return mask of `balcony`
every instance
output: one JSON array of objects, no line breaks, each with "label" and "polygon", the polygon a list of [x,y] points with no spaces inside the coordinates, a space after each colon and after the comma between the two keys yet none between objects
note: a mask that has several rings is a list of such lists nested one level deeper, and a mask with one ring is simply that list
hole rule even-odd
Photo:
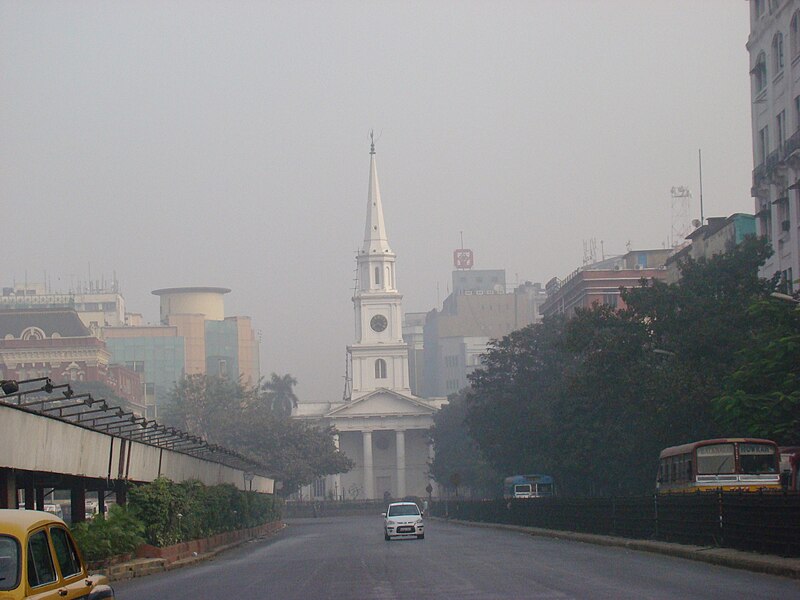
[{"label": "balcony", "polygon": [[790,136],[787,140],[784,145],[784,156],[788,158],[795,156],[800,155],[800,129]]}]

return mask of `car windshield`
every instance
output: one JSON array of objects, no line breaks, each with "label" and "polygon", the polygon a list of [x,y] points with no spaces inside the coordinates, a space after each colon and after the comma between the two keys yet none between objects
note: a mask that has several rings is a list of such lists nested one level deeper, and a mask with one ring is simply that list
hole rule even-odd
[{"label": "car windshield", "polygon": [[388,516],[404,516],[419,515],[420,513],[418,507],[412,504],[410,505],[397,505],[389,507]]},{"label": "car windshield", "polygon": [[15,539],[8,536],[0,536],[0,591],[4,591],[13,589],[17,587],[19,583],[19,545]]},{"label": "car windshield", "polygon": [[749,474],[777,473],[777,456],[774,447],[766,444],[746,443],[741,443],[739,447],[740,453],[740,464],[742,473]]}]

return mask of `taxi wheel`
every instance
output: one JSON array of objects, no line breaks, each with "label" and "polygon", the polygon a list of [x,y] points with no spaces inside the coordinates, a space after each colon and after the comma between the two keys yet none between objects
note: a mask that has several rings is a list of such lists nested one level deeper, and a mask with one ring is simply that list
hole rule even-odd
[{"label": "taxi wheel", "polygon": [[389,535],[385,533],[384,536],[385,541],[390,541],[391,539]]}]

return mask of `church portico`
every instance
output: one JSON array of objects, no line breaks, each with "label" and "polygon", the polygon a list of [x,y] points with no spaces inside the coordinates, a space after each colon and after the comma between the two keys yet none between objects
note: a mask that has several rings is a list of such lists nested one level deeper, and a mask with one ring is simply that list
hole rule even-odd
[{"label": "church portico", "polygon": [[355,320],[355,341],[347,347],[348,364],[347,389],[341,401],[315,404],[300,403],[293,416],[334,426],[338,432],[337,443],[340,450],[353,460],[355,465],[350,472],[328,477],[323,483],[305,488],[303,497],[334,497],[342,499],[380,499],[386,497],[425,496],[429,481],[429,464],[432,454],[428,431],[433,424],[433,416],[446,399],[422,399],[411,394],[408,364],[408,347],[402,337],[402,296],[396,288],[396,256],[389,245],[384,221],[373,143],[370,153],[370,172],[364,242],[356,257],[358,278],[353,296]]}]

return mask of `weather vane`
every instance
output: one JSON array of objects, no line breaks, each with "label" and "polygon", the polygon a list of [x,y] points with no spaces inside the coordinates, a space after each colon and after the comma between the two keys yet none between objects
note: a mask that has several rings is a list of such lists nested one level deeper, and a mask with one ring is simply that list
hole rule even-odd
[{"label": "weather vane", "polygon": [[374,134],[374,130],[370,130],[370,135],[369,133],[371,144],[370,154],[373,155],[375,154]]}]

